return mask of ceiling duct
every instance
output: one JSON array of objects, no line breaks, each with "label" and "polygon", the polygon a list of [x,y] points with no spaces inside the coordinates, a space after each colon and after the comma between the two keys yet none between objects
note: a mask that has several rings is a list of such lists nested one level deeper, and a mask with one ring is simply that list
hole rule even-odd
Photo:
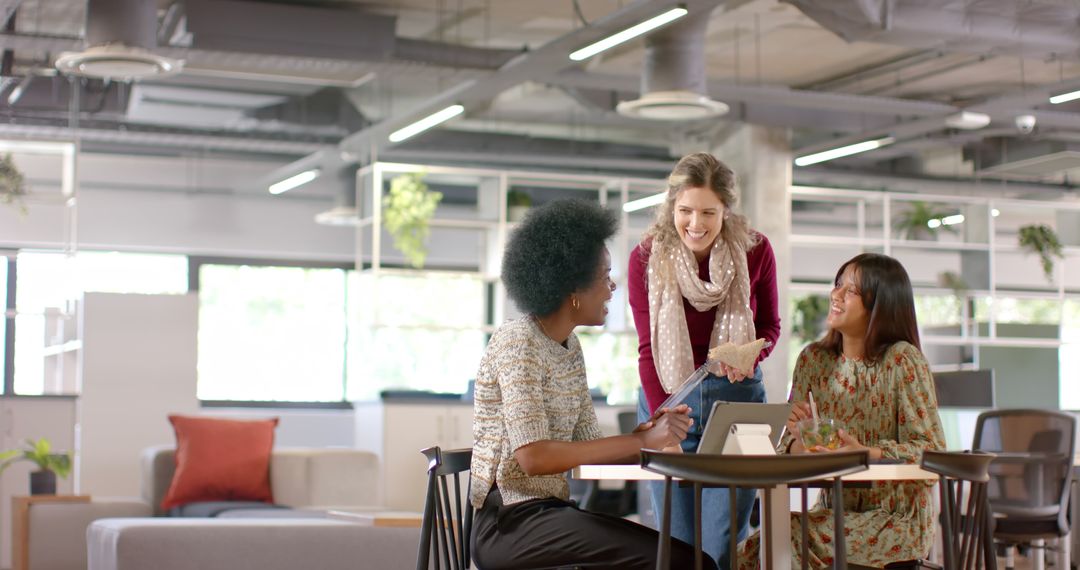
[{"label": "ceiling duct", "polygon": [[965,147],[964,156],[966,160],[973,160],[978,166],[978,172],[989,175],[1014,176],[1038,179],[1053,178],[1067,171],[1080,169],[1080,144],[1049,140],[1040,140],[1026,141],[993,136],[976,144]]},{"label": "ceiling duct", "polygon": [[62,73],[105,79],[132,80],[173,75],[180,71],[183,62],[151,53],[157,45],[157,2],[153,0],[88,0],[86,26],[86,49],[80,52],[63,52],[57,59],[55,65]]},{"label": "ceiling duct", "polygon": [[1075,60],[1080,49],[1080,36],[1076,32],[1076,23],[1080,15],[1080,7],[1075,2],[996,0],[969,1],[915,0],[782,0],[793,5],[819,24],[850,42],[860,41],[923,48],[930,46],[944,51],[981,54],[996,52],[1022,53],[1024,57],[1055,56]]},{"label": "ceiling duct", "polygon": [[339,191],[335,198],[333,207],[329,210],[316,214],[315,222],[321,225],[332,226],[356,226],[359,222],[359,211],[356,204],[358,178],[357,173],[358,169],[356,165],[350,165],[340,169],[338,174],[337,181],[339,185]]},{"label": "ceiling duct", "polygon": [[646,51],[642,78],[641,97],[636,100],[618,103],[616,109],[619,114],[630,117],[655,120],[682,121],[700,119],[722,115],[730,108],[725,104],[711,99],[707,96],[704,59],[706,33],[709,19],[705,12],[692,18],[684,18],[646,37]]}]

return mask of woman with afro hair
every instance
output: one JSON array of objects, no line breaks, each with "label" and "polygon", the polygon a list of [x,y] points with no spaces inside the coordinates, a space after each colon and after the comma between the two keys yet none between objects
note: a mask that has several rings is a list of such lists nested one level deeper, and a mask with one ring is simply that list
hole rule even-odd
[{"label": "woman with afro hair", "polygon": [[[616,215],[590,202],[559,200],[533,209],[509,240],[502,261],[502,279],[509,295],[525,316],[505,323],[492,334],[476,377],[470,500],[476,509],[471,546],[477,567],[485,570],[569,567],[643,569],[655,568],[658,532],[624,519],[585,511],[570,502],[566,471],[582,464],[636,462],[640,448],[658,449],[680,444],[691,424],[687,407],[659,411],[629,434],[602,438],[589,394],[581,347],[573,331],[578,325],[603,326],[615,285],[610,278],[611,260],[604,243],[617,232]],[[673,541],[673,567],[687,567],[693,563],[693,548],[683,542]]]}]

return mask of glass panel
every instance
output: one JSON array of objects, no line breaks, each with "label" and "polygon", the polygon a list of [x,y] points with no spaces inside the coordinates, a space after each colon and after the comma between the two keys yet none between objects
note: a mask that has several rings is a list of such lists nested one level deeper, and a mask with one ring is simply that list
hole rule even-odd
[{"label": "glass panel", "polygon": [[459,220],[477,220],[496,222],[499,218],[499,182],[498,178],[474,174],[433,172],[403,173],[383,171],[383,200],[389,195],[395,179],[401,177],[402,181],[418,178],[431,192],[439,192],[442,196],[437,206],[435,214],[436,219]]},{"label": "glass panel", "polygon": [[[815,200],[797,197],[793,197],[791,205],[792,227],[792,233],[796,235],[814,235],[857,238],[860,236],[859,219],[859,202],[852,200],[847,201]],[[881,234],[879,233],[871,237],[880,238]]]},{"label": "glass panel", "polygon": [[[840,266],[860,252],[859,247],[852,245],[825,245],[792,243],[792,267],[791,278],[793,282],[823,283],[831,285]],[[863,247],[862,251],[869,252],[882,253],[882,247]]]},{"label": "glass panel", "polygon": [[15,337],[14,388],[14,394],[39,395],[44,393],[45,383],[45,365],[46,319],[45,314],[21,314],[15,318],[16,333]]},{"label": "glass panel", "polygon": [[1061,409],[1070,410],[1080,410],[1080,383],[1075,380],[1080,377],[1080,300],[1074,299],[1068,299],[1063,303],[1062,338],[1064,343],[1059,350],[1059,360],[1060,370],[1059,385],[1060,403]]},{"label": "glass panel", "polygon": [[917,319],[922,334],[934,336],[960,336],[965,299],[954,295],[916,295],[914,299]]},{"label": "glass panel", "polygon": [[469,380],[475,378],[485,345],[485,334],[481,331],[460,331],[397,327],[359,327],[350,329],[347,397],[351,400],[367,400],[376,398],[380,390],[393,389],[424,390],[438,392],[465,393]]},{"label": "glass panel", "polygon": [[945,249],[929,249],[909,246],[894,246],[892,254],[905,268],[914,287],[939,287],[952,282],[958,278],[962,281],[962,286],[970,290],[989,290],[989,254],[984,251],[968,251]]},{"label": "glass panel", "polygon": [[1064,260],[1058,260],[1054,263],[1061,266],[1060,272],[1064,274],[1065,287],[1066,293],[1076,294],[1080,294],[1080,253],[1067,253]]},{"label": "glass panel", "polygon": [[188,290],[188,262],[186,256],[178,255],[111,252],[84,252],[77,252],[76,259],[82,290],[86,292],[130,293],[147,294],[185,294]]},{"label": "glass panel", "polygon": [[1019,234],[1022,227],[1041,224],[1046,225],[1056,230],[1057,228],[1055,209],[1042,207],[1027,207],[1010,204],[1010,205],[997,208],[999,215],[994,216],[995,242],[1000,245],[1013,246],[1019,245]]},{"label": "glass panel", "polygon": [[1007,297],[998,297],[994,304],[996,311],[996,319],[998,323],[1048,324],[1057,325],[1061,318],[1061,305],[1057,299],[1022,299]]},{"label": "glass panel", "polygon": [[891,205],[892,217],[891,221],[892,237],[899,240],[930,241],[949,243],[988,244],[990,219],[988,207],[982,204],[963,204],[918,200],[893,200]]},{"label": "glass panel", "polygon": [[[1058,288],[1056,274],[1046,275],[1037,255],[1030,253],[1014,251],[1000,251],[996,253],[994,277],[997,289],[1026,290],[1054,290]],[[1061,272],[1062,260],[1055,260],[1055,271]]]},{"label": "glass panel", "polygon": [[637,365],[638,360],[637,339],[635,334],[592,333],[580,332],[578,336],[586,363],[586,369],[590,388],[597,389],[607,395],[608,404],[636,404],[638,391],[640,384]]},{"label": "glass panel", "polygon": [[377,279],[371,272],[360,273],[350,272],[349,277],[350,296],[349,311],[356,323],[398,326],[483,327],[486,304],[484,280],[479,275],[448,272],[426,271],[409,274],[401,273],[382,272]]},{"label": "glass panel", "polygon": [[343,397],[343,372],[345,335],[345,271],[337,269],[203,265],[200,272],[200,298],[198,356],[198,398],[208,400],[301,401],[341,401]]}]

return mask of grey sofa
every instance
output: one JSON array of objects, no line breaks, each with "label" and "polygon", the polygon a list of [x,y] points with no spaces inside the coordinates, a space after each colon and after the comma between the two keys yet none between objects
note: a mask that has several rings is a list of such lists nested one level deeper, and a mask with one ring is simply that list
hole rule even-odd
[{"label": "grey sofa", "polygon": [[326,519],[170,518],[148,519],[108,519],[93,522],[86,533],[89,546],[87,570],[296,570],[308,568],[323,570],[389,570],[414,568],[419,540],[419,528],[384,528]]},{"label": "grey sofa", "polygon": [[[117,548],[124,546],[125,534],[145,524],[153,534],[173,523],[186,536],[194,536],[200,524],[212,529],[217,519],[175,519],[153,517],[162,514],[160,504],[175,471],[172,446],[148,448],[142,455],[141,497],[111,498],[93,497],[90,503],[60,503],[35,506],[29,513],[28,557],[30,570],[84,570],[88,564],[88,529],[95,521],[120,517],[126,522],[116,531]],[[296,509],[293,515],[319,517],[328,509],[338,508],[379,510],[378,457],[369,452],[350,449],[282,448],[273,450],[271,461],[271,486],[276,503]],[[256,519],[246,526],[237,518],[236,527],[223,526],[224,532],[249,532],[260,525]],[[279,525],[310,529],[315,522],[280,520],[266,528],[274,529]],[[246,511],[229,514],[265,518],[280,516],[279,511]],[[324,521],[330,527],[352,524]],[[129,536],[144,537],[148,535],[140,531]],[[154,544],[144,544],[150,551],[156,551]],[[192,550],[199,550],[199,543],[189,545]],[[102,541],[114,535],[102,534]],[[109,551],[103,546],[96,551]]]}]

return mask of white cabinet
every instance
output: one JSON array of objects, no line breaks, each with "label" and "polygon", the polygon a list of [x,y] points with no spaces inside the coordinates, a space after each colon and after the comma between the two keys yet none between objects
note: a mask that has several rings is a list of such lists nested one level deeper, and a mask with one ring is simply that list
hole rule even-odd
[{"label": "white cabinet", "polygon": [[382,503],[389,509],[420,512],[423,508],[426,485],[426,459],[419,451],[436,444],[444,449],[468,448],[472,446],[472,422],[473,408],[471,402],[449,402],[443,401],[419,402],[415,401],[405,402],[354,402],[356,432],[355,447],[377,453],[380,457]]}]

